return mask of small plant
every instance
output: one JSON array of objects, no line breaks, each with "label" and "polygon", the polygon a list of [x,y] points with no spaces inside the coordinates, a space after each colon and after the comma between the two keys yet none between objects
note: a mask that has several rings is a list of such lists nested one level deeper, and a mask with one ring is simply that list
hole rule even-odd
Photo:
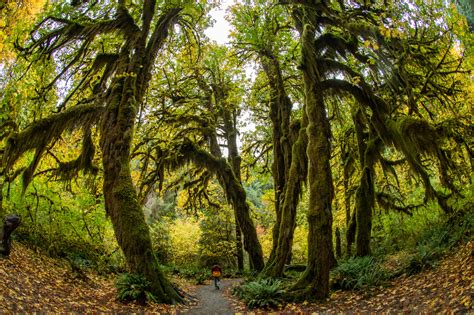
[{"label": "small plant", "polygon": [[405,271],[407,274],[412,275],[420,272],[425,269],[433,267],[442,256],[450,249],[464,239],[469,238],[469,235],[472,235],[473,220],[474,216],[470,213],[458,213],[451,217],[444,223],[425,232],[420,239],[416,247],[416,251],[406,266]]},{"label": "small plant", "polygon": [[387,277],[387,275],[383,268],[378,264],[374,258],[370,256],[360,257],[351,258],[339,264],[332,272],[332,285],[334,288],[347,289],[351,290],[380,285]]},{"label": "small plant", "polygon": [[136,301],[145,305],[146,301],[150,301],[157,302],[156,296],[150,291],[151,284],[145,277],[141,275],[125,273],[125,274],[120,275],[115,284],[118,291],[118,299],[123,302],[128,301]]},{"label": "small plant", "polygon": [[209,274],[207,273],[200,273],[195,275],[195,281],[196,285],[200,285],[204,283],[208,278],[209,280]]},{"label": "small plant", "polygon": [[254,281],[234,288],[232,293],[244,301],[249,308],[254,308],[258,307],[263,308],[273,308],[277,307],[281,305],[283,301],[283,296],[284,292],[281,280],[267,279],[262,279],[260,280]]}]

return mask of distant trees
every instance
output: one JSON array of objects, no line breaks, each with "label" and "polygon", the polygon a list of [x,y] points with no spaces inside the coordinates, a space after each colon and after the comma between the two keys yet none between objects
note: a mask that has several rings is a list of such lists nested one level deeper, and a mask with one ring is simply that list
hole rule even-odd
[{"label": "distant trees", "polygon": [[210,181],[215,177],[225,194],[227,201],[233,206],[236,228],[237,250],[236,254],[241,268],[243,267],[243,257],[239,251],[241,241],[249,256],[250,268],[260,270],[264,267],[263,255],[251,214],[241,177],[241,159],[237,144],[238,129],[237,124],[240,117],[240,104],[244,82],[241,73],[235,68],[235,62],[227,48],[209,44],[198,48],[199,54],[193,55],[183,55],[176,59],[176,63],[164,65],[163,72],[167,79],[167,86],[159,90],[156,97],[162,100],[162,109],[150,114],[148,119],[156,119],[158,124],[146,126],[145,134],[169,133],[167,138],[155,137],[139,144],[136,154],[146,156],[151,155],[155,163],[147,165],[147,169],[143,169],[147,183],[161,182],[168,170],[176,171],[192,164],[195,168],[194,176],[187,173],[183,180],[195,212],[199,207],[214,207],[214,201],[209,198],[207,188]]},{"label": "distant trees", "polygon": [[256,2],[237,5],[232,9],[233,15],[232,22],[237,31],[232,43],[239,55],[247,60],[255,60],[262,71],[267,92],[257,91],[259,105],[265,105],[263,111],[268,116],[263,119],[271,124],[271,142],[267,144],[272,150],[272,164],[271,173],[274,185],[276,222],[273,228],[273,245],[269,260],[263,273],[268,276],[279,277],[283,275],[284,266],[291,260],[291,251],[294,232],[296,225],[296,210],[307,174],[307,161],[305,152],[307,144],[306,128],[307,122],[306,114],[303,109],[302,117],[295,117],[293,100],[289,97],[300,92],[301,85],[296,77],[295,60],[291,60],[291,54],[297,54],[296,42],[291,35],[291,27],[288,13],[285,7],[274,7],[266,1],[256,1]]}]

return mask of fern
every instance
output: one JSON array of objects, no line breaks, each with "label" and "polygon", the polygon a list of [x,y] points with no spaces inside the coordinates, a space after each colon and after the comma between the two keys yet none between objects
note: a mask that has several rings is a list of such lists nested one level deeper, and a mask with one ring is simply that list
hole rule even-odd
[{"label": "fern", "polygon": [[131,274],[125,273],[120,276],[117,280],[115,285],[118,291],[118,299],[123,302],[128,301],[137,301],[143,304],[147,301],[151,301],[156,302],[158,301],[155,295],[151,291],[151,284],[144,276],[136,274]]},{"label": "fern", "polygon": [[284,291],[282,287],[282,282],[278,280],[268,279],[264,279],[256,281],[250,282],[244,285],[237,287],[233,289],[233,294],[237,296],[244,301],[249,308],[254,308],[258,307],[265,308],[272,308],[280,306],[282,304]]},{"label": "fern", "polygon": [[333,283],[333,287],[344,289],[359,289],[367,287],[380,285],[387,277],[386,273],[381,266],[377,263],[373,257],[367,256],[361,257],[351,258],[339,264],[332,273]]}]

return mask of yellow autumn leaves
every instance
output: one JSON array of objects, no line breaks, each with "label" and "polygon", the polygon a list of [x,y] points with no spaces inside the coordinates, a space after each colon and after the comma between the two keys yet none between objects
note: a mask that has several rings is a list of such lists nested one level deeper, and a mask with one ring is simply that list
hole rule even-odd
[{"label": "yellow autumn leaves", "polygon": [[40,13],[46,2],[46,0],[26,0],[16,1],[8,0],[0,2],[0,62],[4,61],[5,59],[10,58],[14,55],[13,50],[13,43],[25,33],[23,31],[27,25],[31,24],[35,19],[36,15]]}]

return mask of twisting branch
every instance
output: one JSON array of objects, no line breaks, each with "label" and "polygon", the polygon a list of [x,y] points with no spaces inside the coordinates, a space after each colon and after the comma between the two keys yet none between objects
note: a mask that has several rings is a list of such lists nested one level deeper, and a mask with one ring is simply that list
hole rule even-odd
[{"label": "twisting branch", "polygon": [[24,190],[27,187],[38,164],[40,159],[48,146],[54,144],[64,132],[73,130],[78,128],[91,126],[100,119],[103,107],[88,104],[75,106],[56,114],[50,116],[34,123],[23,131],[12,135],[7,142],[1,165],[7,172],[12,169],[16,161],[26,152],[31,150],[35,150],[35,155],[33,161],[30,165],[24,172]]}]

